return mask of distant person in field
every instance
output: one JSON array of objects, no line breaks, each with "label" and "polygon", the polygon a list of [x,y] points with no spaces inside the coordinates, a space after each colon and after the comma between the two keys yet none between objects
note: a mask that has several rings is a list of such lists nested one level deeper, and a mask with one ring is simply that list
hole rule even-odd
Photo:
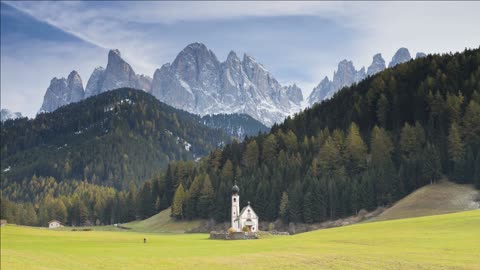
[{"label": "distant person in field", "polygon": [[147,239],[145,238],[143,240],[145,244],[147,241]]}]

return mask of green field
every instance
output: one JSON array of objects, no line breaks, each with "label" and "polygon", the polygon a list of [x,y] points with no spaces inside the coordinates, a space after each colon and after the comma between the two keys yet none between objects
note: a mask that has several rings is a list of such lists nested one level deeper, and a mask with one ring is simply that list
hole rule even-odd
[{"label": "green field", "polygon": [[[1,228],[1,269],[188,269],[224,269],[231,267],[238,269],[406,269],[480,269],[480,210],[434,216],[361,224],[311,232],[293,236],[273,237],[257,240],[235,241],[209,240],[207,234],[151,234],[132,232],[87,231],[77,232],[52,230],[9,225]],[[148,238],[148,244],[143,244],[143,237]]]}]

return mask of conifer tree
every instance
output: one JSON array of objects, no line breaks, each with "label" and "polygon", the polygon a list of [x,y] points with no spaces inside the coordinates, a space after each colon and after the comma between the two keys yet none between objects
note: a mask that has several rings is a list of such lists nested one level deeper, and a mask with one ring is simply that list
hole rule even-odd
[{"label": "conifer tree", "polygon": [[288,223],[289,216],[288,213],[289,202],[288,195],[286,192],[283,192],[282,195],[279,209],[279,213],[280,217],[284,223]]},{"label": "conifer tree", "polygon": [[251,169],[255,168],[258,164],[259,156],[259,151],[258,146],[256,140],[252,140],[247,144],[243,159],[247,167]]},{"label": "conifer tree", "polygon": [[313,201],[312,194],[311,192],[307,192],[304,197],[303,202],[303,219],[305,223],[310,224],[314,222],[313,211],[312,213],[313,205]]},{"label": "conifer tree", "polygon": [[207,174],[204,179],[198,202],[199,211],[200,217],[205,218],[211,217],[212,211],[213,210],[214,192],[210,178],[208,174]]},{"label": "conifer tree", "polygon": [[347,162],[349,172],[353,175],[357,174],[366,168],[366,164],[367,148],[363,140],[360,135],[358,127],[353,121],[350,126],[346,140],[346,149],[348,157],[348,164]]},{"label": "conifer tree", "polygon": [[179,219],[183,219],[184,215],[183,209],[184,207],[185,193],[185,191],[182,184],[180,183],[174,195],[173,202],[171,210],[171,214],[173,218]]}]

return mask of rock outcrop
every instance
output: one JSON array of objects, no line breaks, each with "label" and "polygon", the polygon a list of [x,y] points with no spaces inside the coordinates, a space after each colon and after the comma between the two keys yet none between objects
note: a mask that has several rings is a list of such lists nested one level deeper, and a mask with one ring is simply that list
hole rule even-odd
[{"label": "rock outcrop", "polygon": [[392,58],[391,62],[389,64],[389,68],[393,67],[401,63],[407,62],[408,61],[412,59],[408,49],[403,47],[397,50],[397,51]]},{"label": "rock outcrop", "polygon": [[230,52],[225,62],[220,62],[214,53],[201,43],[192,43],[182,50],[171,64],[166,64],[156,70],[152,82],[151,93],[161,101],[177,108],[201,115],[218,114],[244,113],[249,115],[268,126],[281,121],[288,115],[300,110],[300,104],[303,99],[302,91],[296,85],[284,87],[269,73],[267,69],[246,53],[241,61],[234,51]]},{"label": "rock outcrop", "polygon": [[67,79],[63,78],[53,78],[50,83],[45,94],[42,106],[39,112],[51,112],[62,106],[69,104],[73,102],[78,102],[84,98],[84,91],[82,81],[79,75],[76,71],[72,71],[69,75]]}]

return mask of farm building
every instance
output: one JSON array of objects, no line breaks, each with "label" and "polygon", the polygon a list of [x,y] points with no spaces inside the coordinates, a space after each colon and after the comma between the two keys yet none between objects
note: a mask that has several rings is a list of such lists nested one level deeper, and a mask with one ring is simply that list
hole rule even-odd
[{"label": "farm building", "polygon": [[63,227],[63,226],[60,221],[54,220],[52,220],[48,222],[48,228],[56,228]]}]

